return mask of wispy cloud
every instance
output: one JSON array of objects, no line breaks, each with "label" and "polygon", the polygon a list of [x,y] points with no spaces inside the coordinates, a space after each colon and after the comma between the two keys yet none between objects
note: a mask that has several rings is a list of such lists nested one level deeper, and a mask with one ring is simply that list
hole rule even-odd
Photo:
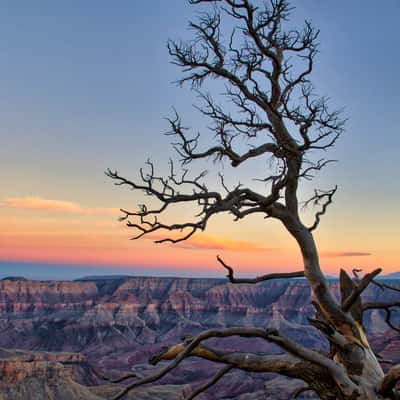
[{"label": "wispy cloud", "polygon": [[347,257],[363,257],[370,256],[373,254],[368,252],[350,251],[343,251],[341,252],[322,252],[321,251],[320,256],[326,258]]},{"label": "wispy cloud", "polygon": [[46,199],[38,197],[19,197],[17,198],[7,198],[0,203],[0,205],[13,208],[37,210],[49,211],[85,215],[104,215],[117,216],[120,210],[116,208],[86,208],[75,202],[65,201],[62,200]]},{"label": "wispy cloud", "polygon": [[103,220],[99,221],[97,221],[93,224],[97,227],[102,228],[114,228],[118,226],[121,226],[120,222],[117,220]]},{"label": "wispy cloud", "polygon": [[173,246],[188,249],[218,250],[225,250],[243,252],[268,251],[272,250],[249,241],[245,241],[228,239],[202,234],[204,235],[195,236],[186,241],[177,243]]}]

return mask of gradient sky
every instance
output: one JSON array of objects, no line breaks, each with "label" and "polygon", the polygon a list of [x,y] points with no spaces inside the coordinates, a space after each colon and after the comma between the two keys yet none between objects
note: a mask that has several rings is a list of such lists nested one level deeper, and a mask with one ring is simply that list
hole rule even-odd
[{"label": "gradient sky", "polygon": [[[149,240],[129,241],[132,232],[117,222],[119,207],[134,209],[143,199],[141,195],[114,187],[102,172],[109,167],[129,177],[136,177],[138,169],[150,155],[161,172],[166,170],[169,154],[166,150],[170,140],[161,134],[168,128],[163,117],[170,115],[172,105],[179,111],[187,124],[195,128],[205,124],[191,106],[196,101],[192,93],[173,84],[180,74],[180,70],[170,64],[165,44],[167,40],[188,37],[187,22],[194,15],[194,8],[182,0],[128,1],[115,2],[99,0],[57,2],[46,0],[39,2],[21,1],[0,1],[0,164],[0,274],[18,273],[33,276],[37,265],[43,264],[40,274],[64,277],[77,276],[92,269],[98,273],[136,273],[222,275],[214,256],[219,253],[242,273],[294,269],[302,263],[293,239],[276,223],[253,217],[235,224],[229,216],[214,218],[207,233],[197,235],[191,242],[178,245],[155,245]],[[339,187],[335,202],[323,219],[316,235],[323,268],[330,274],[335,274],[340,267],[361,267],[367,270],[380,265],[388,272],[400,270],[399,155],[400,53],[399,0],[390,0],[380,3],[370,0],[338,1],[301,0],[293,3],[296,7],[292,20],[294,24],[307,18],[321,29],[321,45],[313,80],[319,93],[330,96],[333,106],[344,106],[348,120],[346,132],[330,155],[341,162],[326,170],[305,192],[315,186],[326,189],[337,183]],[[250,182],[253,170],[243,169],[234,170],[241,182]],[[178,215],[190,215],[193,210],[181,208]]]}]

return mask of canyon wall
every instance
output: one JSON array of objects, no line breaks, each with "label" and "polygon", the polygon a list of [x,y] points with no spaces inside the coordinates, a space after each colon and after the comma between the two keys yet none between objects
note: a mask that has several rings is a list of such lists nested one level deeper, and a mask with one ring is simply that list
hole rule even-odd
[{"label": "canyon wall", "polygon": [[[325,349],[326,344],[317,330],[307,324],[307,318],[313,315],[310,290],[305,280],[276,280],[253,285],[232,285],[221,279],[200,279],[136,277],[134,278],[98,279],[75,281],[32,281],[20,279],[8,279],[0,281],[0,347],[7,349],[22,349],[32,351],[69,352],[80,353],[91,366],[114,377],[133,369],[143,374],[151,367],[147,363],[148,357],[156,352],[163,346],[177,342],[184,335],[197,333],[204,329],[246,325],[277,328],[285,334],[309,346]],[[400,339],[398,333],[388,330],[382,312],[372,311],[365,315],[364,321],[375,349],[385,357],[400,362]],[[240,384],[234,385],[239,379],[233,374],[220,389],[226,392],[224,398],[238,398],[248,391],[264,391],[265,376],[252,375],[250,379],[239,378]],[[178,385],[189,382],[199,382],[216,369],[212,366],[198,374],[198,368],[204,366],[203,362],[194,360],[184,364],[178,372],[163,382]],[[276,352],[280,350],[259,340],[247,341],[245,345],[239,338],[222,342],[215,341],[217,345],[257,351]],[[364,295],[365,301],[380,301],[400,299],[400,293],[381,289],[372,285]],[[338,296],[338,281],[331,281],[330,286]],[[400,287],[399,281],[392,281],[395,286]],[[280,387],[276,381],[274,387]]]}]

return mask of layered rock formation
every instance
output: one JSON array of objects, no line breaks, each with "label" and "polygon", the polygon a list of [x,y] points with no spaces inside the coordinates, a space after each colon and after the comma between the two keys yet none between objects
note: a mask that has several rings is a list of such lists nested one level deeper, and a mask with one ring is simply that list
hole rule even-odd
[{"label": "layered rock formation", "polygon": [[[15,351],[0,349],[0,400],[102,400],[110,398],[122,388],[116,385],[98,385],[89,387],[81,384],[77,380],[93,378],[91,369],[83,355],[75,353],[56,353],[28,352],[19,350]],[[178,398],[188,392],[189,387],[174,385],[154,386],[149,389],[141,389],[127,396],[126,399],[145,400],[172,400]]]},{"label": "layered rock formation", "polygon": [[[181,335],[194,334],[207,328],[248,325],[276,327],[286,334],[305,344],[320,348],[326,346],[318,332],[307,324],[307,318],[314,313],[310,301],[310,290],[305,280],[277,280],[254,285],[232,285],[221,279],[139,278],[97,279],[72,282],[46,282],[11,279],[0,281],[0,346],[6,348],[17,348],[36,351],[69,352],[80,352],[97,369],[115,377],[134,368],[144,374],[148,368],[147,359],[164,345],[178,342]],[[386,358],[400,361],[400,341],[398,335],[388,331],[382,313],[373,311],[365,315],[365,322],[375,347]],[[164,381],[170,384],[199,383],[214,371],[212,367],[197,373],[198,361],[185,364],[177,373]],[[254,376],[250,380],[240,379],[241,384],[232,389],[232,385],[221,383],[220,389],[226,398],[238,398],[248,391],[268,393],[264,387],[265,377]],[[400,297],[400,293],[382,290],[372,285],[365,294],[366,300],[383,301]],[[263,342],[255,340],[246,343],[246,349],[273,352],[279,350]],[[243,347],[242,340],[233,339],[222,344],[226,346],[238,348]],[[338,294],[338,283],[332,280],[331,285],[334,292]],[[81,383],[90,384],[94,383],[81,378]],[[233,374],[226,382],[237,380]]]},{"label": "layered rock formation", "polygon": [[74,367],[80,368],[85,365],[86,360],[84,356],[80,354],[64,353],[38,353],[18,351],[8,351],[0,348],[0,400],[26,400],[30,399],[69,400],[73,399],[80,400],[100,400],[101,398],[90,392],[88,388],[74,381]]}]

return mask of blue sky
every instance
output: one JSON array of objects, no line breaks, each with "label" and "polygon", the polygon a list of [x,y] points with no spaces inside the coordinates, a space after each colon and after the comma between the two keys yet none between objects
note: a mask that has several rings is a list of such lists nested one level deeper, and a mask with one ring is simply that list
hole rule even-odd
[{"label": "blue sky", "polygon": [[[26,164],[30,166],[28,173],[42,178],[39,183],[45,186],[44,191],[53,194],[51,188],[61,173],[70,184],[87,178],[101,180],[101,174],[94,178],[93,169],[101,171],[107,166],[136,166],[131,153],[139,148],[149,154],[160,154],[167,140],[158,134],[167,128],[163,117],[169,115],[172,106],[176,106],[193,126],[199,120],[190,107],[194,97],[188,91],[177,88],[170,83],[179,76],[179,70],[168,63],[169,59],[165,45],[168,37],[179,38],[185,35],[185,26],[195,7],[189,7],[185,1],[159,1],[150,2],[121,1],[117,4],[103,1],[63,2],[42,1],[39,6],[33,2],[0,2],[0,49],[3,61],[0,65],[0,82],[3,94],[0,103],[2,149],[0,155],[3,161],[2,176],[16,176],[14,191],[22,193],[26,184]],[[399,1],[388,1],[381,7],[375,1],[325,2],[307,0],[296,3],[296,20],[311,19],[321,30],[321,53],[317,63],[314,80],[320,92],[331,96],[333,104],[344,105],[349,119],[347,134],[341,141],[336,153],[341,160],[340,173],[352,164],[357,178],[365,174],[365,169],[373,176],[390,173],[390,160],[394,157],[399,140],[396,111],[399,100],[399,81],[396,77],[399,64],[399,35],[397,25],[400,9]],[[56,162],[57,176],[38,174],[38,169],[54,166]],[[372,149],[381,162],[371,164],[368,158]],[[389,178],[382,183],[390,187]],[[70,174],[71,168],[81,174]],[[155,137],[160,140],[154,141],[148,138]]]},{"label": "blue sky", "polygon": [[[188,89],[182,89],[171,83],[181,75],[179,69],[170,64],[166,46],[167,39],[189,37],[186,27],[196,8],[178,0],[144,2],[140,1],[101,1],[35,2],[25,1],[0,1],[0,88],[0,142],[1,178],[0,200],[30,196],[76,202],[91,207],[120,207],[141,202],[138,196],[115,190],[102,172],[108,167],[116,168],[128,175],[133,175],[150,154],[163,169],[169,159],[166,150],[169,140],[160,134],[168,128],[163,118],[170,115],[172,105],[177,108],[190,126],[204,125],[191,106],[195,99]],[[313,80],[319,93],[330,96],[333,105],[344,107],[348,120],[347,129],[331,156],[341,162],[327,171],[316,181],[323,187],[338,183],[340,190],[333,208],[320,235],[324,246],[343,247],[346,243],[340,236],[341,228],[348,236],[349,247],[390,257],[390,268],[400,267],[400,259],[395,246],[400,238],[398,204],[400,192],[398,177],[400,170],[397,160],[400,141],[398,122],[398,106],[400,102],[400,81],[397,75],[400,68],[400,33],[398,28],[400,1],[389,0],[379,4],[375,1],[327,2],[304,0],[294,2],[293,25],[309,18],[321,31],[321,46]],[[30,217],[27,213],[1,207],[0,218],[13,218],[14,229],[24,231],[24,225]],[[245,169],[243,178],[250,177]],[[358,248],[365,242],[366,249]],[[362,240],[356,240],[361,231]]]}]

